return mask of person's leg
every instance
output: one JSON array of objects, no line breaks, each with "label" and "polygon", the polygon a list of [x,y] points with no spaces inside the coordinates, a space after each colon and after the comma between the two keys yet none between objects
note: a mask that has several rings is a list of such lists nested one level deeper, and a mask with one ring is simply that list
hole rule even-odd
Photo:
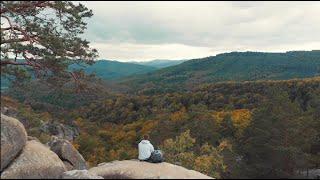
[{"label": "person's leg", "polygon": [[151,162],[151,157],[149,157],[149,158],[144,160],[140,160],[140,162]]},{"label": "person's leg", "polygon": [[152,163],[152,161],[151,157],[146,160],[144,161],[151,163]]},{"label": "person's leg", "polygon": [[149,158],[144,160],[145,161],[150,163],[154,162],[152,161],[153,157],[152,159],[153,154],[152,152]]}]

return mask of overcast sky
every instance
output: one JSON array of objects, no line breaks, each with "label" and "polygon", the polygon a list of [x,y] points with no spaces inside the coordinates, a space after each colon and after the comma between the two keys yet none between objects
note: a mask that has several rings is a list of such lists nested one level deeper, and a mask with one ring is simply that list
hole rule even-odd
[{"label": "overcast sky", "polygon": [[88,28],[84,37],[90,41],[92,46],[98,49],[99,53],[101,59],[110,59],[122,61],[142,61],[156,59],[187,59],[204,57],[214,55],[218,53],[234,51],[264,51],[281,52],[291,50],[305,50],[320,49],[320,2],[205,2],[102,2],[86,2],[81,2],[89,8],[93,10],[94,16],[88,20]]}]

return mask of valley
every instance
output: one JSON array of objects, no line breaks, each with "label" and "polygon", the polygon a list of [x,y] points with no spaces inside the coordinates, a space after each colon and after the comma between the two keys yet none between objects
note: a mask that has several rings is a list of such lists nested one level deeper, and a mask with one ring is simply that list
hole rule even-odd
[{"label": "valley", "polygon": [[1,179],[203,179],[320,179],[320,48],[319,30],[320,2],[239,2],[235,1],[177,2],[161,1],[157,2],[57,1],[1,1],[0,11],[1,19],[1,50],[0,54],[1,72]]}]

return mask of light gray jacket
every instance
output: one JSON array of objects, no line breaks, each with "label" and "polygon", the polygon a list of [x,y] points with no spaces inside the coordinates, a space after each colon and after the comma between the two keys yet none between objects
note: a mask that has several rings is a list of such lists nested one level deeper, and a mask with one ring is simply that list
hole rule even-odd
[{"label": "light gray jacket", "polygon": [[151,154],[154,150],[154,148],[152,144],[151,145],[150,141],[146,140],[142,140],[139,144],[138,147],[139,151],[139,155],[138,159],[140,160],[144,160],[148,159],[151,155]]}]

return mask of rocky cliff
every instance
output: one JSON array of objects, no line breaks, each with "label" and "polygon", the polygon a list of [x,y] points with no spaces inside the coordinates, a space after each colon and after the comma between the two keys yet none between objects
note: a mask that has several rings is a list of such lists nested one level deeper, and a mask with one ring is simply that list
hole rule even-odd
[{"label": "rocky cliff", "polygon": [[121,179],[125,178],[136,179],[134,178],[143,179],[208,179],[212,178],[201,173],[178,166],[167,163],[154,164],[135,160],[115,161],[107,163],[102,163],[95,167],[88,169],[85,161],[81,154],[76,150],[68,140],[60,138],[61,137],[52,136],[51,141],[45,145],[35,138],[28,136],[22,123],[17,119],[1,114],[1,179],[28,179],[32,178],[39,179],[57,178],[70,179]]}]

